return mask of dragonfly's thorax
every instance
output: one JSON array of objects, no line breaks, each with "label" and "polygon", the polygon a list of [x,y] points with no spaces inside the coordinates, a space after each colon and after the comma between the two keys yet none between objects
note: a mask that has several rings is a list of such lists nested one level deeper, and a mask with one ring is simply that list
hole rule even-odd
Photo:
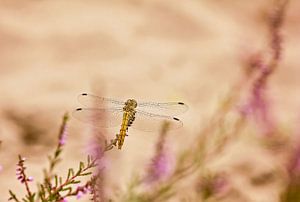
[{"label": "dragonfly's thorax", "polygon": [[127,128],[131,126],[131,125],[135,119],[135,115],[136,111],[135,109],[137,106],[137,102],[133,99],[129,99],[125,102],[125,106],[123,108],[124,113],[124,117],[122,118],[126,118],[123,120],[126,120],[126,124],[124,124],[128,127]]}]

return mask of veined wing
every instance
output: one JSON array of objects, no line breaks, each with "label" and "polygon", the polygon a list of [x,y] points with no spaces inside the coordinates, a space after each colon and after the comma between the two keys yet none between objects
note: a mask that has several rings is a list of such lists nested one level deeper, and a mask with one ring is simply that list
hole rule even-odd
[{"label": "veined wing", "polygon": [[123,116],[123,112],[122,108],[77,108],[77,109],[73,111],[72,115],[77,119],[83,122],[85,122],[91,124],[96,127],[113,127],[121,125]]},{"label": "veined wing", "polygon": [[94,95],[87,93],[83,93],[78,96],[78,101],[82,104],[87,107],[98,108],[119,108],[124,106],[125,104],[125,102],[108,98],[106,98]]},{"label": "veined wing", "polygon": [[151,102],[141,102],[143,103],[138,103],[137,109],[142,111],[146,111],[150,113],[157,114],[159,114],[167,116],[172,116],[181,114],[187,111],[188,110],[188,106],[182,102],[167,102],[163,103]]},{"label": "veined wing", "polygon": [[169,116],[155,114],[137,110],[135,115],[135,119],[132,125],[132,128],[148,132],[155,131],[159,131],[163,125],[164,123],[168,123],[168,129],[173,130],[171,129],[176,129],[182,127],[183,124],[182,123],[178,118]]}]

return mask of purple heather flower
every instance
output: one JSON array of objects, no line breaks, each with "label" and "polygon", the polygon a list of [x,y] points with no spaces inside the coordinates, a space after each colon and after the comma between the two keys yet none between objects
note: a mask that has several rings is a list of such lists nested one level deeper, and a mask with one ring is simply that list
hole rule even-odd
[{"label": "purple heather flower", "polygon": [[66,144],[67,134],[68,136],[67,129],[67,125],[63,125],[62,131],[60,136],[59,139],[59,145],[62,146]]},{"label": "purple heather flower", "polygon": [[257,123],[260,123],[263,130],[265,130],[264,133],[267,134],[271,131],[274,125],[273,121],[270,115],[269,106],[270,108],[270,103],[267,101],[266,96],[265,86],[262,83],[259,87],[259,85],[254,87],[253,92],[252,99],[250,104],[252,108],[254,115],[255,120],[256,118]]},{"label": "purple heather flower", "polygon": [[92,158],[96,160],[97,164],[97,168],[94,173],[97,180],[96,180],[94,185],[88,187],[88,191],[92,194],[92,197],[94,201],[107,201],[106,197],[105,196],[105,187],[104,185],[106,181],[105,178],[106,167],[109,167],[109,160],[106,156],[105,154],[105,150],[106,144],[104,143],[106,138],[105,137],[105,132],[101,131],[101,132],[96,130],[95,128],[90,128],[91,132],[92,132],[93,136],[89,141],[87,147],[87,152]]},{"label": "purple heather flower", "polygon": [[266,92],[267,82],[269,77],[277,67],[282,53],[282,42],[280,30],[282,26],[285,13],[286,6],[289,1],[283,1],[278,3],[270,17],[270,23],[269,27],[271,36],[270,48],[272,53],[269,61],[267,62],[260,59],[261,57],[257,57],[254,61],[250,58],[249,62],[248,66],[257,68],[258,73],[258,77],[254,81],[253,85],[251,98],[246,106],[242,111],[243,114],[252,113],[257,123],[261,125],[262,129],[265,130],[263,134],[271,134],[274,127],[274,118],[270,114],[269,108],[270,103],[267,102],[266,96]]},{"label": "purple heather flower", "polygon": [[291,154],[291,159],[289,163],[288,168],[289,173],[292,178],[299,178],[300,176],[300,145],[297,146],[299,147],[294,150],[292,156]]},{"label": "purple heather flower", "polygon": [[264,65],[263,61],[264,61],[263,55],[261,52],[257,51],[251,51],[247,49],[246,50],[242,52],[241,57],[241,61],[245,67],[243,70],[245,71],[245,75],[248,77],[252,76],[252,75],[258,71],[260,71],[263,67],[264,69]]},{"label": "purple heather flower", "polygon": [[24,169],[23,171],[22,167],[18,167],[16,170],[16,175],[18,180],[22,183],[26,182],[25,181],[25,177],[23,173]]},{"label": "purple heather flower", "polygon": [[[292,151],[291,158],[289,162],[288,169],[290,176],[295,177],[300,177],[300,127],[298,127],[297,129],[296,127],[295,142],[295,146],[293,150]],[[299,124],[300,122],[300,118],[298,122]]]},{"label": "purple heather flower", "polygon": [[80,191],[79,191],[76,196],[77,199],[80,199],[83,195],[84,194]]},{"label": "purple heather flower", "polygon": [[161,149],[157,151],[157,152],[151,161],[151,162],[148,168],[148,172],[146,177],[145,180],[146,182],[151,184],[152,183],[157,182],[163,179],[169,175],[171,171],[172,166],[171,165],[171,158],[166,148],[161,148]]},{"label": "purple heather flower", "polygon": [[89,184],[84,185],[86,186],[78,186],[76,190],[77,191],[76,198],[79,199],[84,195],[88,193],[88,192],[90,193],[92,192],[91,188]]},{"label": "purple heather flower", "polygon": [[93,137],[90,141],[87,148],[87,152],[95,159],[102,160],[100,159],[104,158],[103,146],[101,144],[102,136],[98,137]]},{"label": "purple heather flower", "polygon": [[25,183],[27,187],[27,182],[29,182],[33,181],[33,177],[27,177],[25,174],[26,167],[24,166],[24,162],[26,159],[26,158],[19,156],[19,161],[17,165],[16,172],[17,179],[22,183]]},{"label": "purple heather flower", "polygon": [[29,176],[27,179],[27,181],[32,182],[34,180],[32,176]]},{"label": "purple heather flower", "polygon": [[172,159],[166,144],[166,137],[169,125],[168,123],[165,123],[162,128],[162,130],[159,138],[156,144],[156,148],[155,153],[148,168],[146,176],[144,179],[145,181],[146,182],[150,184],[161,181],[162,180],[167,177],[170,173],[172,168]]},{"label": "purple heather flower", "polygon": [[68,114],[66,113],[63,118],[63,122],[60,128],[59,137],[58,136],[59,141],[59,145],[58,146],[60,147],[66,144],[67,134],[68,136],[67,129],[67,124],[68,118]]},{"label": "purple heather flower", "polygon": [[227,191],[228,191],[229,187],[229,183],[227,179],[223,176],[218,177],[216,180],[215,178],[214,187],[216,193],[221,194]]},{"label": "purple heather flower", "polygon": [[[252,117],[259,126],[263,133],[264,134],[271,134],[272,131],[274,127],[274,123],[275,121],[273,116],[271,116],[270,109],[270,103],[267,98],[266,84],[263,81],[259,80],[258,81],[254,83],[250,97],[245,105],[240,108],[240,112],[243,116],[248,117]],[[264,72],[263,68],[261,71]]]}]

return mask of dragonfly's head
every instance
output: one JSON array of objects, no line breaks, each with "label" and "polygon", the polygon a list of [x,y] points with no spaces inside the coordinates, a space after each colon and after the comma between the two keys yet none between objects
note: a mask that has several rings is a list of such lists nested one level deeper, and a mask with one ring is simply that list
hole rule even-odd
[{"label": "dragonfly's head", "polygon": [[137,103],[136,100],[132,99],[128,99],[125,103],[125,105],[131,108],[136,108],[137,107]]}]

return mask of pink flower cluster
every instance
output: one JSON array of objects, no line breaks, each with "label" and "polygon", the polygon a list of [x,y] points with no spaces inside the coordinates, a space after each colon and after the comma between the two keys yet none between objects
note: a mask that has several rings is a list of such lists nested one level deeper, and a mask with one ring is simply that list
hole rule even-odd
[{"label": "pink flower cluster", "polygon": [[32,182],[33,181],[33,177],[29,176],[31,177],[26,177],[25,173],[26,167],[24,167],[24,163],[26,159],[23,156],[21,159],[21,156],[17,165],[16,172],[17,179],[22,183],[28,182]]},{"label": "pink flower cluster", "polygon": [[149,169],[148,181],[151,182],[160,181],[158,180],[162,179],[170,173],[170,161],[169,157],[165,152],[161,152],[152,159],[152,162]]},{"label": "pink flower cluster", "polygon": [[77,195],[76,196],[77,199],[79,199],[84,195],[88,193],[91,193],[92,191],[91,187],[89,186],[91,185],[87,185],[83,186],[78,186],[76,190]]},{"label": "pink flower cluster", "polygon": [[[291,177],[294,180],[300,177],[300,127],[298,127],[296,128],[295,141],[295,146],[293,150],[292,151],[290,160],[287,168]],[[297,123],[298,124],[300,123],[300,119]]]},{"label": "pink flower cluster", "polygon": [[63,127],[61,133],[59,137],[59,146],[62,146],[66,144],[67,134],[68,136],[67,129],[67,125],[63,125]]}]

